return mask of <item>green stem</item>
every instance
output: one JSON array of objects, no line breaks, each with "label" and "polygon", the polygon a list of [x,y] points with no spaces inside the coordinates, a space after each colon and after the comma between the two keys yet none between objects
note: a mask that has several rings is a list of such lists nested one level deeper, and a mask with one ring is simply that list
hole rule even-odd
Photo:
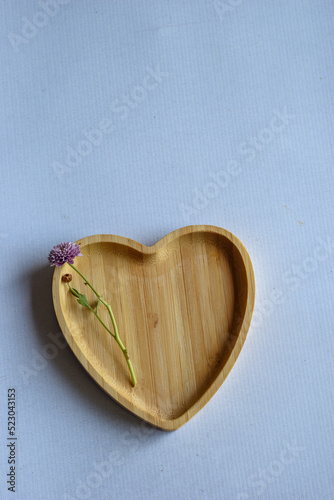
[{"label": "green stem", "polygon": [[82,278],[92,290],[97,297],[99,298],[101,297],[95,289],[91,284],[77,268],[73,264],[69,264]]},{"label": "green stem", "polygon": [[114,330],[114,334],[109,330],[97,313],[93,308],[89,306],[89,308],[104,327],[112,336],[116,341],[122,351],[128,366],[130,373],[133,386],[136,386],[137,382],[132,363],[129,356],[126,348],[122,342],[119,334],[115,318],[112,311],[110,304],[106,302],[79,270],[73,264],[69,264],[82,278],[87,284],[98,298],[100,302],[104,304],[108,311],[109,315],[111,319]]},{"label": "green stem", "polygon": [[115,335],[111,332],[102,320],[95,310],[90,306],[89,307],[89,308],[102,325],[112,337],[116,339]]},{"label": "green stem", "polygon": [[[93,313],[102,325],[108,332],[112,337],[116,339],[116,337],[114,333],[110,331],[108,327],[107,327],[103,321],[97,313],[98,312],[89,305],[88,306],[88,307]],[[71,283],[67,283],[69,288],[69,289],[73,291],[73,289],[70,284]]]},{"label": "green stem", "polygon": [[128,365],[129,370],[130,372],[133,385],[135,386],[137,382],[132,363],[128,354],[127,350],[122,342],[120,337],[119,334],[118,329],[115,318],[110,305],[100,296],[99,299],[105,306],[107,309],[111,319],[113,326],[115,334],[115,339],[122,351]]}]

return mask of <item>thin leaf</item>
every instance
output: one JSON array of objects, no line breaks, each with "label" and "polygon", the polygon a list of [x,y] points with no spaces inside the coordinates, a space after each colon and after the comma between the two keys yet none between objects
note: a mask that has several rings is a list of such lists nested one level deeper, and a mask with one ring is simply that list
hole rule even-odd
[{"label": "thin leaf", "polygon": [[80,296],[77,300],[79,304],[85,307],[91,308],[89,304],[86,296],[82,294],[80,294]]},{"label": "thin leaf", "polygon": [[74,288],[73,289],[70,285],[69,287],[71,294],[78,298],[79,298],[81,294]]}]

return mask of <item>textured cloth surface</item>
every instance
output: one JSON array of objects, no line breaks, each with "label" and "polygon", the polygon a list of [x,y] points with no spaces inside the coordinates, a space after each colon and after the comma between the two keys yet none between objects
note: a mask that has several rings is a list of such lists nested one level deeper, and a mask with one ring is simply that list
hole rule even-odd
[{"label": "textured cloth surface", "polygon": [[[331,48],[333,4],[330,0],[244,0],[96,1],[45,0],[0,3],[1,61],[0,83],[1,251],[1,424],[0,497],[23,500],[108,499],[273,499],[333,499],[331,469],[333,442],[332,362],[333,358],[332,265],[334,249],[332,192],[333,56]],[[186,425],[172,434],[150,428],[112,401],[90,378],[64,343],[53,310],[51,291],[52,271],[46,258],[53,245],[100,233],[120,234],[150,246],[170,231],[189,224],[210,224],[226,228],[240,238],[248,250],[254,266],[257,290],[254,318],[244,348],[225,383],[203,410]],[[16,497],[8,490],[7,389],[16,389]]]}]

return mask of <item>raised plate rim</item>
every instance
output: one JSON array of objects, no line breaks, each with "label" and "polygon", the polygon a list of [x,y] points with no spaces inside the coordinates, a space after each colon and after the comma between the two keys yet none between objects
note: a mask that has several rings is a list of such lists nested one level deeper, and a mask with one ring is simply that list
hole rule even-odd
[{"label": "raised plate rim", "polygon": [[238,250],[242,258],[245,267],[248,285],[247,290],[246,309],[236,342],[224,366],[212,383],[198,400],[184,413],[174,419],[164,419],[157,416],[153,416],[134,405],[111,386],[107,384],[87,358],[85,358],[87,366],[83,364],[82,358],[83,354],[73,338],[62,310],[60,296],[60,276],[63,267],[56,267],[53,276],[52,292],[55,311],[59,324],[66,340],[77,358],[85,369],[102,389],[117,402],[142,419],[163,430],[176,430],[187,422],[204,407],[224,382],[234,365],[244,344],[249,329],[255,302],[255,277],[251,259],[243,243],[233,234],[229,231],[220,227],[211,225],[191,225],[174,230],[163,237],[152,246],[148,246],[126,237],[112,234],[98,234],[82,238],[75,241],[81,245],[105,242],[125,245],[147,255],[151,255],[172,241],[190,233],[196,233],[201,232],[217,234],[226,237]]}]

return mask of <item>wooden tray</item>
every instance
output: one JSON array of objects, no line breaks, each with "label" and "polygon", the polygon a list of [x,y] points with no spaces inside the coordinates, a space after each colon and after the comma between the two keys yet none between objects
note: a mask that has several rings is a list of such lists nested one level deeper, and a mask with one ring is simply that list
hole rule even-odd
[{"label": "wooden tray", "polygon": [[[122,341],[128,349],[138,381],[136,388],[131,385],[127,365],[117,344],[103,328],[90,311],[80,306],[60,278],[69,271],[73,276],[73,287],[86,294],[91,305],[96,304],[96,298],[80,277],[67,265],[55,269],[53,280],[53,297],[56,314],[65,338],[76,356],[95,381],[113,398],[126,408],[146,421],[164,430],[175,430],[184,424],[204,406],[223,383],[240,352],[249,328],[254,305],[255,293],[254,273],[248,253],[240,241],[228,231],[214,226],[190,226],[171,232],[150,248],[119,235],[95,235],[78,240],[83,256],[76,258],[76,266],[112,306]],[[99,312],[109,325],[108,314],[101,305]]]}]

